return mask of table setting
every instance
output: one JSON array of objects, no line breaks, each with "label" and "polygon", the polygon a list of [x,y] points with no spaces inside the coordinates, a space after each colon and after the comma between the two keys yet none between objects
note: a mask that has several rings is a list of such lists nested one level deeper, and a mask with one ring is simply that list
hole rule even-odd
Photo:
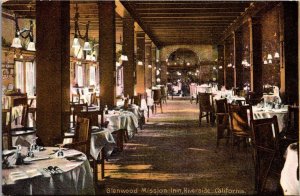
[{"label": "table setting", "polygon": [[107,128],[115,131],[120,130],[127,130],[129,138],[132,138],[136,131],[138,127],[138,120],[136,116],[131,112],[129,111],[125,111],[121,109],[117,111],[115,110],[111,110],[107,112],[109,113],[105,115],[105,121],[109,121],[108,126]]},{"label": "table setting", "polygon": [[33,141],[29,147],[19,145],[13,150],[3,150],[2,155],[3,159],[2,164],[2,185],[3,193],[12,195],[16,194],[20,195],[47,194],[47,195],[70,194],[94,194],[93,181],[93,177],[89,163],[85,154],[73,149],[62,148],[61,146],[57,147],[45,147],[39,146]]},{"label": "table setting", "polygon": [[277,103],[270,103],[262,101],[262,102],[254,106],[252,106],[253,114],[253,119],[271,118],[276,115],[278,120],[279,132],[281,132],[286,128],[288,119],[288,105],[284,105]]}]

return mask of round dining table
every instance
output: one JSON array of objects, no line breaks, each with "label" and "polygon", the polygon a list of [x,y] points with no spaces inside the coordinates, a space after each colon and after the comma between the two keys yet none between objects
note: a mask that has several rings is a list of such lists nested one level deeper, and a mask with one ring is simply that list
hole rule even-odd
[{"label": "round dining table", "polygon": [[23,165],[15,165],[15,154],[11,155],[7,160],[10,160],[12,166],[2,170],[2,192],[6,195],[86,195],[94,195],[93,177],[89,163],[85,155],[77,150],[69,149],[62,149],[63,157],[58,157],[57,154],[58,147],[45,147],[43,151],[34,152],[34,158],[25,157]]},{"label": "round dining table", "polygon": [[288,146],[285,156],[286,156],[286,160],[283,168],[281,172],[280,184],[281,184],[283,191],[284,195],[300,195],[299,184],[299,160],[298,156],[299,150],[296,150],[300,147],[298,147],[299,143],[293,143]]}]

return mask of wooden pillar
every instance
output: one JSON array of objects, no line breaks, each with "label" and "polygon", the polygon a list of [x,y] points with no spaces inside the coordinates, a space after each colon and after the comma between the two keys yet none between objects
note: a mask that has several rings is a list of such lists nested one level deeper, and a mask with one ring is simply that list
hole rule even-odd
[{"label": "wooden pillar", "polygon": [[131,98],[134,94],[135,77],[134,74],[135,70],[134,49],[134,20],[129,16],[127,16],[123,18],[123,46],[122,50],[124,54],[128,56],[128,61],[123,62],[124,72],[124,94],[125,96],[129,95]]},{"label": "wooden pillar", "polygon": [[259,18],[251,18],[247,21],[249,21],[250,37],[250,61],[251,67],[250,71],[251,79],[251,91],[255,92],[258,96],[263,94],[262,73],[262,36],[261,25],[259,21]]},{"label": "wooden pillar", "polygon": [[37,132],[38,136],[46,146],[52,146],[55,144],[62,142],[62,133],[68,125],[68,116],[70,97],[70,3],[66,1],[56,1],[52,2],[46,1],[36,1],[36,41],[36,69],[37,75],[36,80],[37,86],[36,90],[37,96]]},{"label": "wooden pillar", "polygon": [[151,72],[152,77],[151,80],[152,86],[155,86],[156,84],[156,69],[158,62],[155,60],[157,60],[156,53],[156,47],[153,42],[151,48],[152,63],[152,67],[151,71],[152,73]]},{"label": "wooden pillar", "polygon": [[226,45],[226,41],[225,39],[223,46],[224,46],[223,53],[223,58],[224,56],[223,60],[224,58],[223,63],[223,76],[224,86],[226,87],[227,80],[226,75],[226,71],[227,63],[226,65],[227,60],[226,53],[227,52],[226,49],[227,51]]},{"label": "wooden pillar", "polygon": [[280,53],[281,87],[281,93],[285,93],[285,99],[287,104],[295,104],[293,103],[299,104],[299,91],[297,91],[298,85],[299,84],[298,65],[298,34],[298,2],[282,2],[280,14]]},{"label": "wooden pillar", "polygon": [[152,74],[151,68],[149,66],[151,65],[152,68],[152,61],[151,44],[151,40],[146,40],[145,47],[145,73],[146,89],[151,88],[152,83],[151,79],[152,79],[151,73]]},{"label": "wooden pillar", "polygon": [[115,82],[116,68],[115,64],[116,62],[116,55],[115,53],[116,49],[115,40],[116,42],[115,33],[115,1],[102,1],[98,3],[99,17],[99,52],[98,59],[100,67],[100,106],[102,109],[106,105],[111,109],[116,103],[116,86]]},{"label": "wooden pillar", "polygon": [[243,49],[242,38],[242,34],[240,31],[236,31],[235,33],[234,31],[234,59],[235,71],[234,84],[235,88],[242,89],[243,89],[243,68],[242,61]]},{"label": "wooden pillar", "polygon": [[[223,86],[224,84],[224,45],[220,45],[216,46],[218,47],[218,68],[217,66],[218,74],[218,83],[219,87]],[[222,67],[220,70],[220,66],[222,66]]]},{"label": "wooden pillar", "polygon": [[[137,79],[136,88],[136,92],[139,93],[145,93],[145,33],[143,32],[137,32],[136,36],[137,46],[137,56],[136,75],[136,81]],[[138,65],[138,61],[140,61],[144,64],[142,65]]]}]

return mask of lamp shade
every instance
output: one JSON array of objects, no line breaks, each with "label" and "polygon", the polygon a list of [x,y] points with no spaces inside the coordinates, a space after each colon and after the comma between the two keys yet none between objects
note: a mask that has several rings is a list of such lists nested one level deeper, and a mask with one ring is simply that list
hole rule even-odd
[{"label": "lamp shade", "polygon": [[90,51],[91,49],[91,48],[90,44],[87,40],[84,44],[83,50],[86,51]]},{"label": "lamp shade", "polygon": [[220,66],[219,65],[219,69],[222,69],[224,67]]},{"label": "lamp shade", "polygon": [[19,37],[15,37],[12,42],[12,43],[11,47],[16,48],[22,48],[21,41]]},{"label": "lamp shade", "polygon": [[127,55],[121,55],[121,60],[124,61],[128,61],[128,59]]},{"label": "lamp shade", "polygon": [[142,61],[138,61],[138,63],[137,64],[141,66],[143,65],[143,62]]},{"label": "lamp shade", "polygon": [[272,60],[272,55],[270,54],[268,54],[267,58],[268,60]]},{"label": "lamp shade", "polygon": [[268,63],[267,60],[264,60],[264,64],[267,64]]},{"label": "lamp shade", "polygon": [[232,67],[232,63],[230,63],[226,66],[228,67]]},{"label": "lamp shade", "polygon": [[30,51],[36,51],[35,44],[34,42],[29,42],[28,47],[27,45],[27,50]]},{"label": "lamp shade", "polygon": [[280,53],[276,52],[275,51],[274,58],[279,58],[279,54]]},{"label": "lamp shade", "polygon": [[72,47],[75,48],[79,48],[80,46],[79,39],[75,37],[73,41]]},{"label": "lamp shade", "polygon": [[272,64],[272,60],[271,59],[267,62],[270,64]]},{"label": "lamp shade", "polygon": [[152,65],[148,65],[148,68],[152,68]]}]

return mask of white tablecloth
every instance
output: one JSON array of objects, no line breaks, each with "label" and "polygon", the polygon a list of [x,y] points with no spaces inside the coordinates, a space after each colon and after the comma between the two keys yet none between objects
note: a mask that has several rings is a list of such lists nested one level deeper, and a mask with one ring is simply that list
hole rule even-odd
[{"label": "white tablecloth", "polygon": [[284,108],[278,109],[272,109],[260,108],[256,106],[254,106],[252,107],[253,111],[253,119],[271,118],[276,115],[278,120],[278,122],[279,132],[283,131],[286,128],[288,119],[288,109],[286,105]]},{"label": "white tablecloth", "polygon": [[280,183],[283,189],[284,195],[300,195],[299,181],[297,178],[297,169],[299,165],[297,149],[292,149],[292,145],[293,146],[297,148],[298,143],[293,143],[295,144],[290,144],[287,150],[286,155],[286,159],[283,170],[282,169]]},{"label": "white tablecloth", "polygon": [[124,112],[116,112],[113,114],[107,114],[105,118],[109,122],[108,127],[110,129],[115,131],[118,130],[127,130],[130,138],[133,137],[134,134],[138,127],[138,120],[136,116],[131,112],[127,111],[122,111]]},{"label": "white tablecloth", "polygon": [[93,132],[92,131],[91,138],[90,154],[96,159],[97,159],[99,154],[101,153],[101,150],[104,146],[104,152],[105,150],[106,157],[110,156],[113,150],[116,143],[114,139],[112,134],[113,130],[105,129],[104,130]]},{"label": "white tablecloth", "polygon": [[[95,194],[94,190],[93,181],[93,177],[90,166],[88,160],[84,159],[81,161],[70,161],[64,158],[58,158],[54,155],[48,155],[53,152],[53,150],[59,148],[47,147],[45,151],[35,153],[35,157],[52,157],[49,159],[34,161],[30,164],[26,165],[20,165],[15,167],[11,169],[2,169],[2,190],[4,194],[9,195],[38,195],[78,195],[89,194],[87,195]],[[51,174],[43,170],[43,168],[47,168],[50,166],[58,166],[64,172],[60,174]],[[79,152],[74,150],[63,151],[65,155],[70,155]],[[16,174],[24,178],[17,181]],[[82,157],[85,158],[85,155]]]},{"label": "white tablecloth", "polygon": [[190,85],[190,95],[191,97],[196,98],[197,96],[197,89],[196,85]]}]

